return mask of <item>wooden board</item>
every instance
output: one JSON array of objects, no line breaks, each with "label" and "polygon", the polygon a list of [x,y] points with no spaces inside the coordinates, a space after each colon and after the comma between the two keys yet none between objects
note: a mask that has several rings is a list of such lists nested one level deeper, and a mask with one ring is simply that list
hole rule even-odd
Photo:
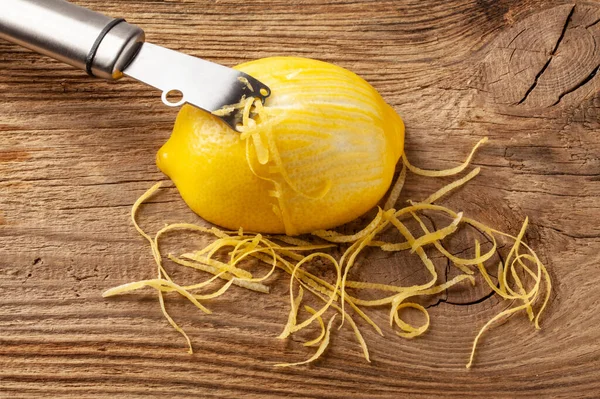
[{"label": "wooden board", "polygon": [[[79,71],[0,41],[0,398],[53,397],[322,397],[385,398],[408,397],[597,397],[600,390],[600,144],[600,2],[488,0],[408,1],[328,0],[239,2],[231,0],[78,0],[80,4],[114,16],[123,16],[146,29],[149,41],[228,65],[271,55],[301,55],[337,63],[365,77],[404,118],[407,128],[407,152],[414,164],[435,168],[455,166],[481,136],[491,138],[473,162],[482,168],[481,175],[443,203],[491,225],[516,234],[526,214],[532,223],[527,237],[547,265],[555,287],[539,332],[520,314],[493,329],[483,338],[473,370],[464,368],[476,331],[491,317],[509,305],[486,291],[453,289],[428,302],[433,325],[424,336],[410,341],[398,337],[387,327],[384,339],[363,323],[359,324],[371,350],[372,364],[365,362],[349,328],[334,332],[328,353],[316,365],[282,370],[271,367],[274,361],[300,361],[313,353],[295,340],[276,340],[287,316],[287,279],[282,276],[272,283],[272,295],[260,295],[234,288],[224,297],[208,304],[215,314],[207,317],[181,298],[168,296],[168,308],[193,339],[195,354],[187,355],[183,339],[164,320],[152,290],[105,301],[100,293],[117,284],[153,277],[155,268],[146,242],[135,233],[129,220],[130,205],[154,182],[164,179],[154,164],[155,153],[169,135],[177,111],[163,107],[156,92],[128,79],[115,84],[92,80]],[[140,212],[145,227],[154,232],[166,222],[199,221],[184,205],[171,183]],[[371,251],[358,271],[401,283],[419,280],[421,265]],[[449,181],[410,177],[403,198],[419,199]],[[387,326],[385,310],[371,314],[382,326]]]}]

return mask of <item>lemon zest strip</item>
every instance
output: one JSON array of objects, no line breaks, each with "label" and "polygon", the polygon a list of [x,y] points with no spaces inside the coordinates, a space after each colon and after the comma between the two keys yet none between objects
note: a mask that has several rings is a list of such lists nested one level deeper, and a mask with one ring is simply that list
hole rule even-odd
[{"label": "lemon zest strip", "polygon": [[275,364],[275,367],[288,367],[301,365],[305,364],[310,363],[318,359],[325,350],[329,344],[330,338],[331,327],[336,315],[333,315],[329,321],[327,327],[325,335],[318,348],[318,349],[314,355],[308,359],[304,361],[293,363],[283,363]]},{"label": "lemon zest strip", "polygon": [[396,181],[393,186],[387,199],[383,207],[384,211],[385,210],[393,209],[400,195],[405,182],[407,171],[407,167],[403,163],[401,171]]},{"label": "lemon zest strip", "polygon": [[[303,344],[305,346],[314,346],[318,344],[324,337],[326,333],[326,329],[325,325],[321,316],[320,315],[317,319],[317,320],[321,328],[321,332],[319,336],[314,339],[310,341],[308,341]],[[304,308],[307,312],[313,314],[311,315],[316,315],[316,310],[311,307],[305,304]]]},{"label": "lemon zest strip", "polygon": [[421,202],[430,204],[433,203],[445,195],[449,192],[456,189],[460,187],[479,174],[480,168],[478,167],[462,178],[455,181],[443,187]]},{"label": "lemon zest strip", "polygon": [[471,160],[479,146],[487,142],[489,138],[484,137],[473,147],[469,155],[465,161],[460,165],[453,168],[448,169],[444,170],[428,170],[419,168],[412,165],[408,160],[405,153],[401,156],[404,164],[411,172],[417,175],[429,177],[439,177],[455,175],[463,171],[470,164]]}]

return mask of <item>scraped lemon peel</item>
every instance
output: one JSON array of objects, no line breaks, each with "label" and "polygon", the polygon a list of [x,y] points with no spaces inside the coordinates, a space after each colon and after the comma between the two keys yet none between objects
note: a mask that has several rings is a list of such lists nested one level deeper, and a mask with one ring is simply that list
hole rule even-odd
[{"label": "scraped lemon peel", "polygon": [[[410,339],[423,335],[429,329],[430,317],[427,307],[417,302],[418,298],[438,294],[456,285],[475,284],[474,275],[477,271],[492,291],[510,305],[482,326],[474,339],[467,368],[473,364],[477,347],[483,335],[493,324],[523,310],[535,327],[539,329],[539,319],[549,300],[552,285],[546,268],[532,248],[524,242],[528,219],[523,222],[522,227],[516,236],[499,231],[434,202],[469,181],[479,172],[478,168],[442,188],[422,202],[408,202],[407,207],[395,208],[407,171],[430,177],[457,175],[466,169],[475,151],[487,139],[482,139],[473,149],[463,165],[440,172],[415,168],[403,155],[403,167],[384,207],[379,209],[372,221],[356,233],[347,234],[326,230],[315,231],[313,235],[318,241],[281,235],[270,236],[242,231],[225,231],[215,227],[210,228],[188,223],[178,223],[165,226],[152,237],[138,225],[137,216],[138,208],[159,189],[160,183],[153,186],[135,202],[131,214],[134,227],[149,243],[158,274],[156,278],[121,285],[104,292],[105,297],[127,293],[149,287],[158,293],[160,308],[170,324],[185,337],[191,354],[192,350],[190,339],[168,313],[165,307],[163,294],[176,293],[188,300],[205,313],[210,315],[209,302],[224,295],[233,285],[265,294],[269,293],[269,283],[276,279],[276,269],[289,274],[290,305],[288,319],[279,338],[283,339],[312,326],[319,334],[303,345],[307,347],[318,346],[316,352],[306,360],[292,363],[277,363],[276,367],[297,366],[313,362],[321,357],[330,343],[333,322],[337,313],[341,314],[340,329],[347,321],[355,336],[365,359],[370,362],[368,346],[355,320],[356,315],[383,337],[383,329],[363,310],[375,307],[389,307],[389,324],[395,328],[396,335]],[[387,251],[407,251],[418,256],[430,276],[420,284],[409,286],[350,280],[349,270],[358,265],[366,247]],[[197,281],[175,282],[164,268],[160,242],[162,236],[181,232],[213,236],[213,241],[202,248],[178,255],[166,255],[174,264],[208,273],[210,278]],[[443,240],[460,232],[461,225],[470,225],[485,236],[490,249],[483,253],[481,242],[474,240],[474,258],[463,258],[452,254],[444,247]],[[439,284],[434,264],[425,249],[435,250],[451,261],[462,273],[448,281]],[[499,263],[497,276],[491,276],[486,265],[497,252],[497,238],[512,240],[513,244],[504,261]],[[444,227],[430,231],[422,218],[425,212],[440,214],[452,220]],[[318,261],[337,276],[331,282],[309,271],[306,267]],[[425,322],[417,327],[402,318],[402,311],[408,307],[423,314]],[[377,238],[388,228],[395,228],[402,238],[399,242],[387,242]],[[246,268],[248,263],[267,265],[267,271],[258,277]],[[380,299],[363,299],[356,294],[361,291],[388,294]],[[302,303],[307,300],[306,292],[323,304],[320,309]],[[404,220],[414,220],[422,232],[416,235],[407,228]],[[338,260],[329,251],[340,248],[340,244],[346,247]],[[310,315],[307,319],[299,320],[302,308]],[[323,319],[329,313],[329,320],[326,326]],[[215,287],[219,281],[225,282],[219,287]]]},{"label": "scraped lemon peel", "polygon": [[[321,199],[328,193],[333,183],[329,180],[324,181],[319,189],[311,193],[301,190],[288,173],[280,155],[275,139],[270,128],[270,115],[266,107],[263,106],[260,99],[248,98],[243,109],[242,120],[242,124],[237,128],[241,132],[240,139],[247,140],[251,137],[256,159],[260,165],[266,165],[271,159],[274,164],[268,168],[268,175],[279,175],[291,190],[295,193],[307,199]],[[273,179],[257,172],[256,168],[252,168],[251,152],[246,151],[247,163],[251,166],[251,171],[258,177],[265,180],[271,180]],[[281,204],[282,199],[280,186],[276,185],[272,196],[278,200],[280,208],[284,205]],[[249,116],[252,110],[256,119]],[[256,120],[261,120],[260,129]]]}]

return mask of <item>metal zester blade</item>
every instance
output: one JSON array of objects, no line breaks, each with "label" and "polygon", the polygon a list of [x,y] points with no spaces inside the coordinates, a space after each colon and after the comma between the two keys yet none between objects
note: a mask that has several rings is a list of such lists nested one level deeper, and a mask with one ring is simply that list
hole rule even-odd
[{"label": "metal zester blade", "polygon": [[[162,91],[162,100],[166,105],[175,107],[188,103],[210,112],[219,110],[225,106],[239,103],[242,98],[255,97],[264,101],[270,94],[270,90],[267,86],[251,76],[239,71],[195,57],[149,43],[144,43],[131,63],[124,69],[123,73],[128,76],[154,87]],[[221,118],[233,128],[240,122],[240,112],[236,110],[230,114]],[[171,91],[179,91],[183,96],[178,102],[170,102],[167,96]]]}]

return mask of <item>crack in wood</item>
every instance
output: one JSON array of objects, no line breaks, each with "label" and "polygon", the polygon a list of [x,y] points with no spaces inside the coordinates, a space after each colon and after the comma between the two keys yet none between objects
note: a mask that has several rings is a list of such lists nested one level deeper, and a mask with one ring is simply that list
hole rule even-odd
[{"label": "crack in wood", "polygon": [[554,106],[558,105],[564,96],[573,92],[577,90],[582,87],[594,78],[597,74],[600,69],[600,63],[593,71],[580,82],[570,89],[560,94],[558,98],[552,105],[553,106]]},{"label": "crack in wood", "polygon": [[567,17],[561,33],[552,51],[548,60],[536,75],[532,84],[526,92],[521,100],[517,102],[518,105],[522,104],[526,101],[528,97],[538,84],[539,79],[544,73],[547,69],[551,62],[564,37],[568,27],[571,21],[573,14],[575,10],[575,5],[573,5],[570,12]]},{"label": "crack in wood", "polygon": [[[114,208],[131,207],[131,203],[121,204],[97,205],[85,205],[69,207],[64,207],[58,208],[56,209],[60,211],[81,210],[99,209]],[[172,200],[154,200],[146,201],[145,204],[161,204],[178,203],[180,202],[176,199]]]},{"label": "crack in wood", "polygon": [[[495,292],[492,288],[489,293],[483,296],[476,300],[468,302],[455,302],[445,301],[447,304],[457,306],[469,306],[479,304],[489,299],[494,295]],[[495,287],[499,288],[499,283],[497,283]],[[496,276],[491,276],[494,277]]]},{"label": "crack in wood", "polygon": [[596,24],[600,23],[600,18],[598,19],[592,23],[586,26],[585,28],[588,29],[591,27],[595,26]]},{"label": "crack in wood", "polygon": [[596,234],[577,234],[569,233],[565,231],[558,228],[538,223],[531,223],[531,225],[538,226],[536,227],[552,230],[559,234],[572,239],[575,240],[596,239],[600,238],[600,233]]},{"label": "crack in wood", "polygon": [[[506,48],[509,48],[512,43],[522,34],[528,29],[526,28],[524,28],[516,34],[506,46]],[[517,49],[515,48],[514,48],[515,50]]]}]

